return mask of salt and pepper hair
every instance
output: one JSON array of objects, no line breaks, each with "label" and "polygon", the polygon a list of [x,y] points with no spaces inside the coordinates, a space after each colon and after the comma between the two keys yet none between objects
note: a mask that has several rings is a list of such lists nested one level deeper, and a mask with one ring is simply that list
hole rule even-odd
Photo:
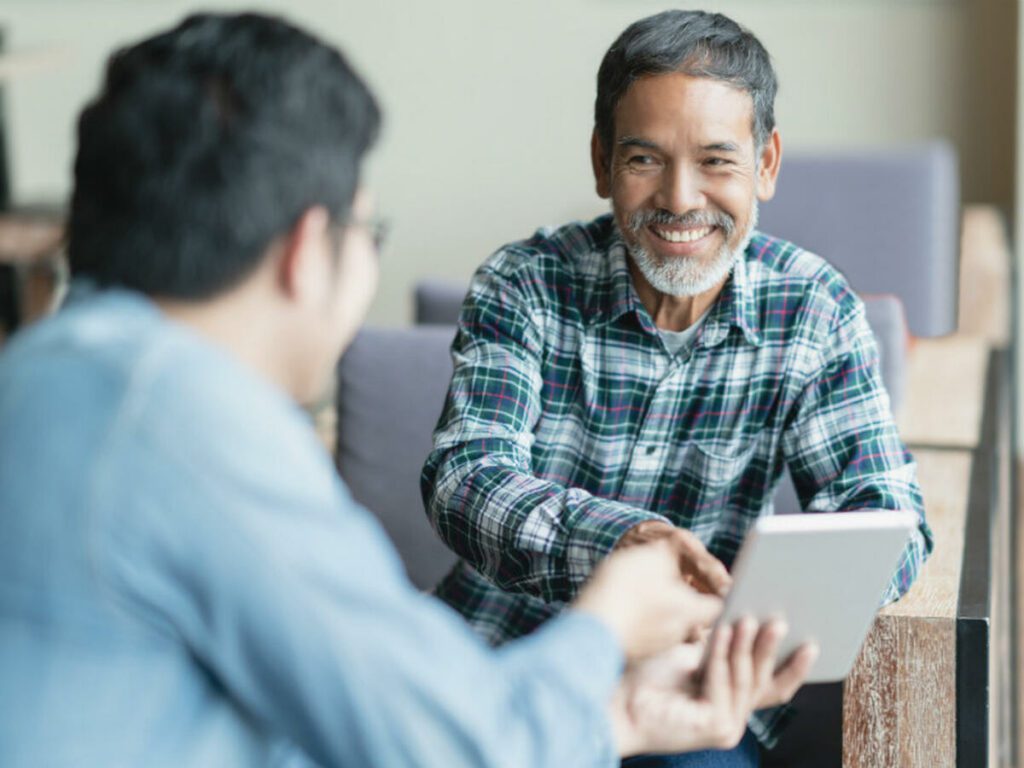
[{"label": "salt and pepper hair", "polygon": [[775,128],[774,104],[778,83],[769,55],[764,47],[754,35],[723,14],[698,11],[668,10],[635,22],[625,29],[605,54],[599,70],[595,106],[595,125],[598,138],[609,163],[614,142],[614,114],[617,104],[635,80],[646,76],[678,72],[692,76],[716,79],[746,91],[753,100],[753,131],[756,148],[762,148]]}]

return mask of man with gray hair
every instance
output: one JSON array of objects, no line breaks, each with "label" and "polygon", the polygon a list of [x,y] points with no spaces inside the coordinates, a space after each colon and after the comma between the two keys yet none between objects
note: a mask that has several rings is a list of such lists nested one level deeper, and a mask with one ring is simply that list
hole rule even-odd
[{"label": "man with gray hair", "polygon": [[[667,11],[634,23],[611,45],[599,69],[591,153],[597,193],[611,202],[612,212],[587,223],[572,223],[502,247],[477,270],[462,310],[453,349],[455,371],[422,481],[432,524],[461,560],[436,590],[494,644],[531,632],[573,598],[591,571],[609,552],[658,538],[673,544],[683,573],[702,590],[722,594],[730,587],[729,565],[755,519],[773,512],[773,491],[788,466],[804,511],[913,510],[921,519],[884,599],[895,600],[908,589],[932,546],[912,458],[898,437],[880,375],[877,350],[860,301],[837,270],[816,255],[756,230],[758,202],[772,198],[783,152],[773,108],[778,83],[768,53],[753,35],[725,16],[697,11]],[[734,751],[648,759],[659,765],[758,765],[757,741],[773,745],[782,717],[777,709],[755,716],[743,741]]]}]

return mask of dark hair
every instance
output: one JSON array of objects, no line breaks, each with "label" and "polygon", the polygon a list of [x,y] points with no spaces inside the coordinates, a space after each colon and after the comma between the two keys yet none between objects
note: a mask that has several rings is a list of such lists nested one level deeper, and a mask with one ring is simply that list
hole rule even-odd
[{"label": "dark hair", "polygon": [[609,161],[614,140],[614,111],[619,101],[634,81],[644,76],[676,72],[725,81],[748,92],[753,100],[753,134],[758,148],[766,142],[775,126],[774,101],[779,86],[767,51],[754,35],[723,14],[700,11],[668,10],[632,23],[615,41],[604,56],[599,70],[595,108],[595,124],[598,137]]},{"label": "dark hair", "polygon": [[338,224],[348,215],[357,185],[361,159],[376,138],[381,116],[373,96],[338,51],[283,20],[259,15],[202,15],[190,16],[177,27],[115,53],[108,62],[103,89],[80,115],[69,231],[69,258],[73,273],[88,276],[102,285],[124,286],[152,295],[190,300],[209,298],[239,283],[257,267],[271,241],[288,231],[309,206],[324,205]]}]

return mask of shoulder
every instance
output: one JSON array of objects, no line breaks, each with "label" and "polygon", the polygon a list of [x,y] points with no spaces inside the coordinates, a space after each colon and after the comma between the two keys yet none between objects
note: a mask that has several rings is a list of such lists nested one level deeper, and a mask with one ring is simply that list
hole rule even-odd
[{"label": "shoulder", "polygon": [[862,303],[841,271],[822,257],[785,240],[756,231],[747,249],[745,263],[754,303],[760,316],[763,331],[768,337],[782,335],[790,339],[795,335],[817,339],[821,343],[828,343],[829,338],[864,316]]},{"label": "shoulder", "polygon": [[[39,452],[53,449],[54,460],[69,466],[53,468],[59,477],[64,469],[94,486],[110,486],[104,493],[120,497],[137,473],[183,480],[189,477],[236,479],[257,475],[289,481],[279,456],[289,456],[289,469],[316,466],[315,475],[330,477],[330,462],[320,460],[322,451],[297,406],[282,392],[190,330],[167,319],[152,302],[134,293],[111,291],[81,300],[14,340],[0,359],[0,402],[3,423],[22,422]],[[60,429],[38,429],[40,423],[59,425]]]},{"label": "shoulder", "polygon": [[608,252],[616,237],[611,215],[604,215],[588,222],[573,222],[556,228],[546,227],[538,229],[532,237],[503,245],[483,263],[474,276],[470,296],[504,290],[516,293],[514,298],[535,310],[562,308],[581,305],[595,285],[608,275]]},{"label": "shoulder", "polygon": [[5,433],[26,431],[19,448],[27,456],[46,452],[60,443],[70,448],[52,453],[54,463],[68,462],[69,466],[54,466],[55,475],[65,477],[65,471],[77,473],[92,460],[130,393],[137,363],[149,350],[154,311],[129,294],[99,295],[68,307],[17,334],[0,355],[0,419]]}]

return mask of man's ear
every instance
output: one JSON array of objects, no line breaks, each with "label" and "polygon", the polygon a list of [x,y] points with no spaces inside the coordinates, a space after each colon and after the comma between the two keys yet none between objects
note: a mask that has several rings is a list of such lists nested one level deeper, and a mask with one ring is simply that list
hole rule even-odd
[{"label": "man's ear", "polygon": [[324,206],[315,206],[304,211],[283,240],[278,264],[277,277],[279,286],[288,298],[304,302],[324,291],[324,274],[330,258],[330,216]]},{"label": "man's ear", "polygon": [[610,171],[610,159],[605,152],[596,129],[592,132],[591,147],[591,162],[595,179],[596,191],[599,197],[607,200],[611,194]]},{"label": "man's ear", "polygon": [[775,195],[776,183],[781,163],[782,151],[781,138],[778,129],[773,129],[772,133],[762,149],[758,160],[757,181],[757,187],[756,191],[758,199],[763,202],[770,200]]}]

